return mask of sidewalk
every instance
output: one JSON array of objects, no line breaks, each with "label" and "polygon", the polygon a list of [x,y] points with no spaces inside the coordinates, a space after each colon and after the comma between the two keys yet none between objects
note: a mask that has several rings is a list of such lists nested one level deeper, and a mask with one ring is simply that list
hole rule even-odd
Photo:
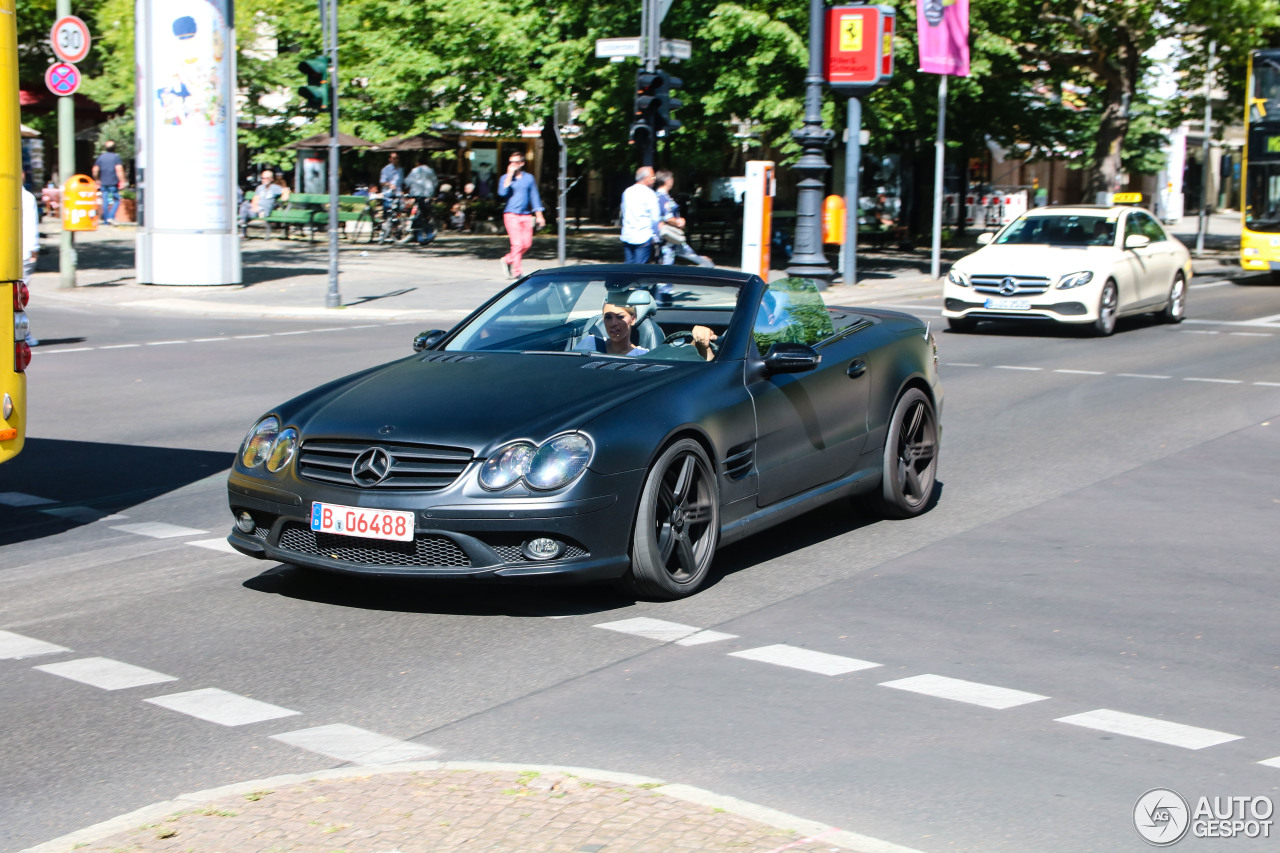
[{"label": "sidewalk", "polygon": [[28,849],[22,853],[178,853],[330,853],[449,853],[453,851],[494,851],[498,853],[669,853],[687,851],[763,853],[839,851],[866,853],[912,853],[916,851],[703,790],[647,777],[578,768],[455,762],[419,762],[282,776],[184,795]]}]

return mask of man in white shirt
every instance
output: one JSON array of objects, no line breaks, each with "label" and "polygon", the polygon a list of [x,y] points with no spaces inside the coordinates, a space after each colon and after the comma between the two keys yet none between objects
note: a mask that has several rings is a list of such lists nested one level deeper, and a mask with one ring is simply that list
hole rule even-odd
[{"label": "man in white shirt", "polygon": [[645,264],[649,261],[661,218],[658,196],[654,190],[655,173],[652,167],[644,166],[637,170],[634,185],[623,192],[621,208],[621,238],[624,248],[624,263]]}]

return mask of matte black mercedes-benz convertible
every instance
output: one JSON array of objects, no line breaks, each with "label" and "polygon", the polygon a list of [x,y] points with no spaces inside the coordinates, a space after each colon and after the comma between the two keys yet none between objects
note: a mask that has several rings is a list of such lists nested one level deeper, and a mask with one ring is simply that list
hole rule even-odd
[{"label": "matte black mercedes-benz convertible", "polygon": [[459,578],[525,578],[616,581],[636,595],[667,600],[691,594],[705,581],[717,548],[833,500],[856,496],[862,506],[895,517],[911,517],[929,508],[935,486],[941,403],[934,342],[925,325],[912,316],[884,310],[829,308],[811,279],[787,278],[768,283],[753,274],[715,270],[677,271],[670,267],[610,265],[544,270],[520,279],[451,330],[419,333],[411,356],[322,385],[274,408],[249,429],[229,478],[229,503],[236,522],[228,541],[249,556],[333,572]]}]

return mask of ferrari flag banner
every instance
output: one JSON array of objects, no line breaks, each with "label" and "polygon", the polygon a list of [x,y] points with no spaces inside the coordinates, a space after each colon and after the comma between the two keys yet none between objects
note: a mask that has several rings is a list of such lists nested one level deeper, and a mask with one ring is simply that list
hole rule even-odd
[{"label": "ferrari flag banner", "polygon": [[969,0],[917,0],[917,18],[920,64],[920,70],[924,72],[960,76],[969,76],[970,70],[969,39]]}]

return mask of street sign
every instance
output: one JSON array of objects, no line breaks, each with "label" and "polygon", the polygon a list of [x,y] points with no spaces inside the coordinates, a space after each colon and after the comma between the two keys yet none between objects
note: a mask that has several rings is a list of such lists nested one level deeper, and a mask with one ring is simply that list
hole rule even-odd
[{"label": "street sign", "polygon": [[691,58],[691,44],[688,40],[676,39],[666,39],[664,38],[660,40],[659,56],[679,60],[687,60]]},{"label": "street sign", "polygon": [[887,82],[892,75],[893,57],[893,35],[895,12],[891,7],[870,5],[864,6],[828,7],[826,42],[825,78],[832,88],[869,88]]},{"label": "street sign", "polygon": [[46,70],[45,81],[50,91],[59,96],[68,96],[77,91],[81,83],[81,74],[75,66],[67,63],[58,62],[52,65]]},{"label": "street sign", "polygon": [[54,52],[58,59],[67,63],[77,63],[86,58],[91,46],[91,38],[87,24],[81,19],[75,16],[65,16],[58,19],[51,29],[50,40]]},{"label": "street sign", "polygon": [[638,37],[597,39],[595,43],[595,57],[600,58],[640,57],[642,53],[642,39]]}]

